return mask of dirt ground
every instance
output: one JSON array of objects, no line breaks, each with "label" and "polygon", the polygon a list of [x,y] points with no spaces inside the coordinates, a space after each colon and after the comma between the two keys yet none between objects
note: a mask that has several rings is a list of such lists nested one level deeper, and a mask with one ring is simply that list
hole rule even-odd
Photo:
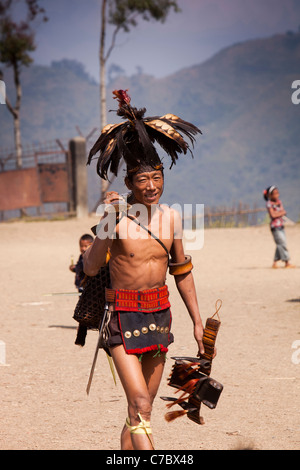
[{"label": "dirt ground", "polygon": [[[46,295],[74,292],[74,276],[68,268],[72,254],[76,260],[79,254],[78,239],[96,222],[91,218],[80,220],[0,223],[1,249],[1,278],[0,359],[1,392],[0,397],[0,450],[119,450],[119,434],[126,417],[126,402],[120,382],[115,387],[105,354],[100,351],[90,394],[86,395],[86,387],[97,339],[97,332],[89,332],[86,344],[83,348],[74,345],[77,324],[72,318],[77,295]],[[215,313],[215,301],[220,298],[223,302],[220,314],[222,323],[217,339],[218,354],[213,363],[211,376],[223,384],[224,388],[216,409],[211,410],[202,404],[202,414],[206,425],[200,426],[183,416],[168,424],[164,418],[166,407],[164,402],[157,396],[152,417],[152,427],[157,450],[230,450],[239,448],[291,450],[300,448],[299,418],[300,334],[299,308],[300,304],[300,225],[286,227],[289,250],[296,269],[271,269],[274,245],[268,226],[245,228],[210,229],[205,231],[203,249],[192,251],[195,281],[203,320]],[[166,383],[173,363],[172,355],[196,355],[196,344],[193,338],[191,322],[176,289],[173,278],[167,278],[171,296],[175,342],[170,347],[159,395],[171,395],[175,392]]]}]

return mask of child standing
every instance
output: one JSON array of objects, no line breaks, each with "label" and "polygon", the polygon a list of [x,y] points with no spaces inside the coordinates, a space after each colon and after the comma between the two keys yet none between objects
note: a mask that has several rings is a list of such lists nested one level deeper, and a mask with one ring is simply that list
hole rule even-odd
[{"label": "child standing", "polygon": [[285,264],[286,268],[296,267],[290,263],[290,256],[287,247],[286,240],[286,236],[284,228],[284,220],[283,218],[286,214],[286,212],[280,199],[279,200],[280,195],[277,186],[271,186],[263,191],[264,198],[267,202],[266,206],[271,219],[270,223],[270,227],[274,240],[276,244],[276,248],[273,265],[271,266],[276,269],[278,261],[282,260]]},{"label": "child standing", "polygon": [[76,264],[71,264],[69,267],[70,271],[74,272],[75,274],[75,285],[79,292],[82,292],[83,288],[82,286],[82,282],[85,276],[85,274],[83,270],[83,255],[85,252],[93,242],[94,239],[92,235],[88,234],[85,234],[80,237],[79,242],[80,253],[81,253]]}]

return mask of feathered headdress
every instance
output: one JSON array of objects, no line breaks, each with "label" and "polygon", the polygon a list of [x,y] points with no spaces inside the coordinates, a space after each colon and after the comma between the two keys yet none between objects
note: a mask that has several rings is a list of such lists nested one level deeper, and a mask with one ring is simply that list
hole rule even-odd
[{"label": "feathered headdress", "polygon": [[110,170],[116,177],[122,157],[127,165],[127,171],[132,172],[136,171],[142,166],[149,166],[154,169],[162,167],[162,163],[156,150],[154,144],[158,143],[166,153],[170,156],[172,161],[171,166],[177,162],[179,152],[186,154],[188,150],[192,153],[187,142],[183,138],[182,134],[188,137],[193,145],[195,140],[194,135],[202,131],[192,124],[181,119],[177,116],[172,114],[167,114],[161,117],[144,117],[146,110],[145,108],[138,109],[130,105],[131,99],[127,93],[128,90],[115,90],[113,93],[119,104],[117,115],[127,120],[118,124],[109,124],[104,127],[100,136],[90,151],[88,159],[88,165],[96,153],[100,152],[97,164],[97,172],[101,178],[108,179],[107,175]]}]

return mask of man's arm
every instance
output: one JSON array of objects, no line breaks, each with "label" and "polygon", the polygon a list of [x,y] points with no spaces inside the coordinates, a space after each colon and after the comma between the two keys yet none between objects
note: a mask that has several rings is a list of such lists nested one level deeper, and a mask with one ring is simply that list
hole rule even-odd
[{"label": "man's arm", "polygon": [[113,240],[113,234],[115,229],[116,223],[116,218],[115,214],[106,214],[101,220],[97,227],[97,235],[94,240],[91,246],[88,248],[83,256],[83,267],[84,273],[90,276],[95,276],[99,271],[101,267],[105,265],[106,261],[107,251],[111,248]]},{"label": "man's arm", "polygon": [[[197,342],[199,350],[197,354],[204,354],[204,347],[202,342],[203,332],[203,326],[199,310],[194,280],[192,272],[188,273],[174,276],[175,278],[176,286],[192,320],[194,327],[194,336]],[[181,262],[185,260],[184,255],[183,248],[181,240],[177,239],[178,240],[174,240],[173,245],[171,250],[172,262]]]},{"label": "man's arm", "polygon": [[84,273],[89,276],[93,276],[97,275],[101,267],[105,265],[106,261],[106,254],[112,243],[112,240],[105,241],[98,239],[100,238],[95,238],[94,242],[84,254],[83,259]]},{"label": "man's arm", "polygon": [[[107,254],[112,245],[118,217],[116,212],[109,213],[105,212],[96,229],[97,235],[93,243],[84,254],[83,259],[84,272],[89,276],[93,276],[97,275],[101,267],[106,264]],[[106,197],[103,202],[104,206],[123,199],[118,193],[114,191],[106,192]]]},{"label": "man's arm", "polygon": [[[199,310],[194,280],[192,272],[189,272],[185,274],[175,275],[176,286],[193,322],[194,328],[194,336],[198,344],[199,349],[198,353],[204,354],[204,347],[202,342],[203,332],[203,326]],[[182,239],[182,222],[178,213],[174,210],[174,237],[172,246],[170,251],[171,257],[173,263],[182,263],[185,261],[185,257]]]}]

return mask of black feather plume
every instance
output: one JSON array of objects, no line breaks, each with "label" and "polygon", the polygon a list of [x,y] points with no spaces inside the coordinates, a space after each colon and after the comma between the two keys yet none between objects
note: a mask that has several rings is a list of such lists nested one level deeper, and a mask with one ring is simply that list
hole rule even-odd
[{"label": "black feather plume", "polygon": [[186,154],[188,150],[192,153],[188,143],[183,136],[187,136],[193,147],[195,140],[195,135],[202,132],[197,127],[173,114],[167,114],[161,117],[144,117],[146,110],[145,108],[138,109],[130,105],[131,100],[126,90],[115,90],[113,93],[120,104],[116,114],[127,121],[117,124],[110,124],[104,127],[101,134],[90,151],[87,164],[90,164],[94,156],[99,152],[97,164],[97,172],[101,178],[108,179],[108,171],[117,176],[120,163],[123,157],[128,170],[136,168],[142,165],[147,165],[155,168],[162,164],[154,144],[157,143],[171,158],[171,168],[176,162],[180,153]]}]

